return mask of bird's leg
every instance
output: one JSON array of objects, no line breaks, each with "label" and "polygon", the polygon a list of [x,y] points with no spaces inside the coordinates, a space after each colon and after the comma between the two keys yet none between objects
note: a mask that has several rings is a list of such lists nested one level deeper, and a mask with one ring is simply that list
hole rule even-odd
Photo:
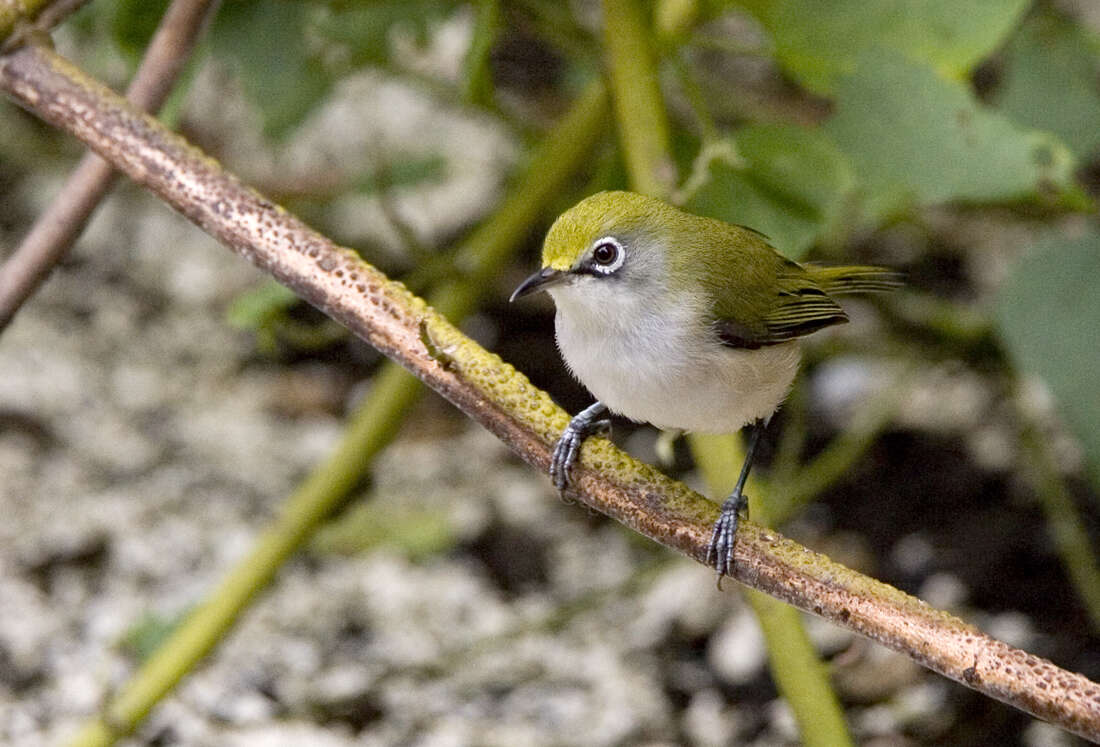
[{"label": "bird's leg", "polygon": [[753,461],[756,448],[761,434],[766,426],[766,420],[757,420],[751,425],[745,459],[736,485],[721,507],[720,517],[715,524],[711,540],[708,546],[706,560],[709,565],[713,559],[720,580],[723,575],[730,575],[733,567],[733,554],[736,532],[738,527],[741,510],[747,510],[747,498],[743,492]]},{"label": "bird's leg", "polygon": [[578,459],[580,448],[585,438],[595,432],[610,429],[610,420],[599,418],[608,408],[598,401],[572,418],[554,447],[549,471],[554,485],[560,491],[564,491],[570,484],[572,468]]}]

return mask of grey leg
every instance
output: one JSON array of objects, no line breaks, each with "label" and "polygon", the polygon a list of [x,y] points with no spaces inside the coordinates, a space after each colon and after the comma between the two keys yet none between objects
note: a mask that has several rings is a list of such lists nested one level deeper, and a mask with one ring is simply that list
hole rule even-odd
[{"label": "grey leg", "polygon": [[742,493],[753,462],[756,448],[761,434],[766,426],[766,420],[756,420],[751,427],[745,458],[737,484],[722,506],[720,516],[715,524],[711,540],[708,547],[706,560],[709,565],[712,560],[720,578],[724,575],[730,575],[733,567],[733,554],[736,532],[738,527],[741,511],[747,509],[747,497]]},{"label": "grey leg", "polygon": [[598,418],[607,411],[607,407],[598,401],[574,417],[565,429],[554,448],[550,468],[550,475],[555,486],[560,491],[566,490],[570,483],[572,469],[578,458],[580,448],[586,437],[597,431],[610,428],[610,421]]}]

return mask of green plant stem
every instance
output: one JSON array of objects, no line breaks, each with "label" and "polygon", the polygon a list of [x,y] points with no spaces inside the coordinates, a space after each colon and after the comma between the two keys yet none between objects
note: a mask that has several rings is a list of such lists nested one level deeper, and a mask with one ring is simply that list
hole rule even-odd
[{"label": "green plant stem", "polygon": [[370,458],[393,437],[400,425],[402,415],[421,393],[419,382],[391,362],[383,368],[363,405],[354,413],[337,448],[290,497],[277,520],[266,529],[247,556],[233,568],[206,600],[196,607],[105,708],[104,714],[89,721],[72,741],[73,746],[108,745],[134,730],[153,707],[221,641],[236,619],[331,510],[347,496],[365,473]]},{"label": "green plant stem", "polygon": [[660,0],[655,4],[653,13],[654,19],[653,24],[657,35],[663,42],[672,43],[684,37],[698,21],[701,11],[697,0]]},{"label": "green plant stem", "polygon": [[[774,526],[782,524],[801,508],[843,477],[867,451],[881,432],[892,420],[907,393],[911,391],[914,377],[911,371],[899,374],[888,389],[872,398],[856,412],[851,423],[816,456],[802,467],[797,466],[797,455],[789,456],[788,449],[801,450],[801,441],[781,441],[779,453],[773,467],[772,494],[775,498],[769,503],[768,511]],[[804,424],[795,422],[795,430],[801,430],[804,437]]]},{"label": "green plant stem", "polygon": [[675,183],[675,165],[671,156],[669,127],[660,91],[656,61],[653,55],[654,44],[637,3],[632,0],[603,0],[604,39],[607,52],[609,78],[623,153],[631,183],[636,191],[666,199]]},{"label": "green plant stem", "polygon": [[477,4],[476,17],[471,44],[464,61],[464,72],[463,95],[467,102],[476,105],[489,105],[493,99],[494,89],[489,61],[491,50],[501,26],[501,14],[499,0],[480,0]]},{"label": "green plant stem", "polygon": [[[669,148],[668,122],[657,82],[656,68],[640,12],[632,0],[604,0],[605,37],[609,55],[610,84],[626,163],[634,189],[666,199],[675,180],[675,169]],[[805,745],[841,745],[852,744],[839,703],[796,610],[763,595],[749,594],[748,599],[764,632],[772,675],[794,713]],[[693,436],[689,439],[695,459],[714,488],[711,495],[725,496],[735,483],[742,460],[735,457],[736,436]]]},{"label": "green plant stem", "polygon": [[[778,689],[790,707],[799,726],[802,743],[810,747],[852,745],[840,703],[829,681],[826,668],[818,658],[797,610],[775,599],[747,587],[744,592],[761,626],[768,652],[771,673]],[[744,450],[735,434],[718,436],[697,434],[689,434],[688,438],[694,457],[712,496],[726,496],[736,483]],[[748,486],[749,513],[755,521],[770,526],[772,521],[764,487],[750,478]]]},{"label": "green plant stem", "polygon": [[[246,607],[335,506],[339,505],[364,476],[373,457],[396,435],[402,417],[423,390],[419,382],[396,363],[385,363],[364,403],[355,411],[335,452],[313,472],[286,502],[280,517],[264,532],[252,550],[187,618],[108,704],[103,715],[89,721],[71,743],[82,747],[110,744],[136,727],[158,701],[176,685],[220,641]],[[592,83],[556,129],[550,134],[501,208],[463,242],[455,258],[464,276],[441,285],[430,299],[433,306],[453,320],[470,313],[502,265],[576,170],[603,129],[607,102],[602,83]]]},{"label": "green plant stem", "polygon": [[[550,467],[553,443],[570,418],[524,376],[466,336],[439,313],[346,248],[339,247],[249,187],[150,116],[137,113],[124,99],[41,44],[28,44],[0,56],[0,91],[31,113],[83,141],[137,183],[144,186],[234,252],[275,277],[384,354],[398,362],[506,444],[527,463],[543,472]],[[751,521],[744,521],[738,534],[733,573],[737,580],[910,656],[915,661],[968,687],[1100,743],[1100,685],[1037,656],[992,639],[966,623],[896,589],[837,564]],[[713,502],[630,457],[603,438],[585,441],[570,496],[670,549],[702,562],[718,511]]]},{"label": "green plant stem", "polygon": [[669,58],[679,80],[681,90],[699,126],[699,134],[704,146],[718,140],[720,136],[700,85],[695,77],[691,62],[682,49],[675,51]]},{"label": "green plant stem", "polygon": [[1058,470],[1048,444],[1033,425],[1026,425],[1020,435],[1020,445],[1028,468],[1025,472],[1030,478],[1045,516],[1047,528],[1063,564],[1091,621],[1094,631],[1100,631],[1100,570],[1083,523],[1067,487]]}]

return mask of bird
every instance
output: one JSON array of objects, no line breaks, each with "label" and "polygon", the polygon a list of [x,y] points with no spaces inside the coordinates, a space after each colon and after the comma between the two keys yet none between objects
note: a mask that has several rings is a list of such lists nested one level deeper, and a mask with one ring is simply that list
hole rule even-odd
[{"label": "bird", "polygon": [[903,282],[900,273],[878,266],[826,266],[792,261],[773,249],[766,236],[749,228],[690,213],[654,197],[623,191],[601,191],[582,200],[553,221],[543,243],[541,268],[522,282],[509,297],[511,302],[540,290],[548,292],[555,303],[555,340],[568,369],[596,398],[596,402],[573,417],[554,447],[549,473],[558,491],[567,490],[584,439],[608,426],[607,412],[663,429],[707,433],[734,433],[749,426],[747,454],[736,486],[723,503],[708,546],[707,563],[713,563],[720,577],[731,574],[736,531],[747,502],[744,490],[761,432],[788,394],[800,364],[800,337],[849,320],[833,296],[893,290]]}]

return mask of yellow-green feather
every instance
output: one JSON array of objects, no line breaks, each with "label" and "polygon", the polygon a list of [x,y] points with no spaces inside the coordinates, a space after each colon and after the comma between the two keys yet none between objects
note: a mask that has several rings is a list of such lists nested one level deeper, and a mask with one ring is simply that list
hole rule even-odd
[{"label": "yellow-green feather", "polygon": [[742,344],[756,346],[781,342],[848,319],[838,304],[828,295],[889,290],[900,285],[900,275],[886,269],[868,266],[823,267],[811,264],[801,265],[782,256],[757,232],[710,218],[690,214],[657,199],[630,192],[602,192],[587,198],[561,215],[551,228],[544,243],[543,266],[563,271],[573,268],[595,239],[607,235],[652,237],[668,248],[667,265],[670,287],[698,289],[709,299],[714,323]]}]

